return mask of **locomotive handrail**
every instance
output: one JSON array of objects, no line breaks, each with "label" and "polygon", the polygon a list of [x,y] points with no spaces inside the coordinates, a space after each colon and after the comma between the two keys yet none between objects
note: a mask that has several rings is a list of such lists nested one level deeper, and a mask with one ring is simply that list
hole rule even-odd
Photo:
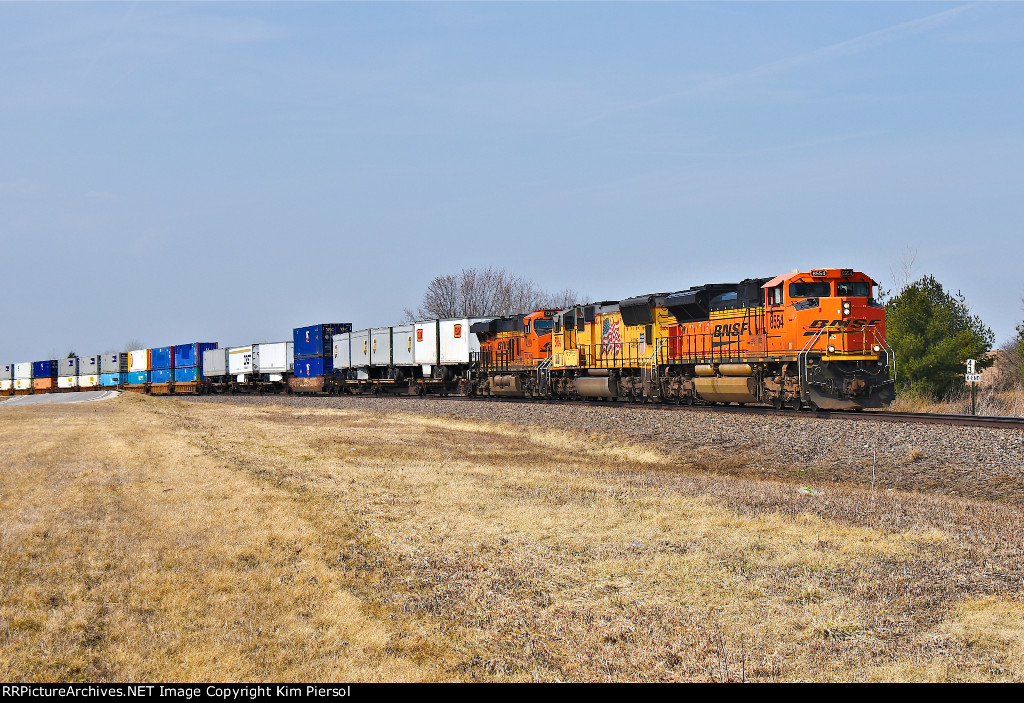
[{"label": "locomotive handrail", "polygon": [[800,384],[801,396],[801,400],[807,400],[807,360],[811,351],[822,334],[828,327],[826,326],[819,329],[815,335],[807,342],[798,354],[797,360],[798,362],[798,379]]},{"label": "locomotive handrail", "polygon": [[659,338],[652,353],[642,365],[642,381],[644,385],[645,394],[649,397],[654,397],[654,393],[650,392],[657,381],[658,357],[664,343],[664,338]]},{"label": "locomotive handrail", "polygon": [[887,359],[887,365],[891,367],[891,380],[895,383],[896,377],[896,358],[895,351],[884,336],[880,335],[877,327],[870,327],[874,338],[886,353]]},{"label": "locomotive handrail", "polygon": [[538,389],[541,394],[546,394],[550,379],[550,367],[554,357],[549,356],[538,364],[536,369],[537,373]]}]

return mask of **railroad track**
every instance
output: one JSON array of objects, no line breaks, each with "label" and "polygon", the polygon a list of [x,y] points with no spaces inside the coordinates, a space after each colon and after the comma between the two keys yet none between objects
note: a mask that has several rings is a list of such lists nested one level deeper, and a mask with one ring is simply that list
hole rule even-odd
[{"label": "railroad track", "polygon": [[[988,416],[900,412],[877,410],[855,411],[819,410],[778,410],[765,406],[648,404],[619,401],[584,400],[568,400],[541,398],[520,398],[498,397],[472,398],[464,396],[415,396],[396,394],[383,394],[390,398],[414,400],[420,399],[448,400],[452,401],[506,403],[523,403],[614,408],[646,407],[683,412],[712,412],[749,414],[784,417],[836,419],[964,426],[970,426],[1024,430],[1024,417]],[[354,395],[347,397],[385,397],[368,395],[364,396]]]},{"label": "railroad track", "polygon": [[[879,421],[924,424],[935,424],[1015,429],[1024,430],[1024,417],[987,416],[900,412],[876,410],[858,411],[812,410],[778,410],[765,406],[737,406],[652,404],[650,407],[684,412],[693,411],[752,414],[779,417],[809,417],[854,420]],[[618,401],[567,401],[547,399],[529,399],[508,398],[504,399],[493,399],[499,402],[526,402],[583,405],[598,407],[640,407],[644,406]]]}]

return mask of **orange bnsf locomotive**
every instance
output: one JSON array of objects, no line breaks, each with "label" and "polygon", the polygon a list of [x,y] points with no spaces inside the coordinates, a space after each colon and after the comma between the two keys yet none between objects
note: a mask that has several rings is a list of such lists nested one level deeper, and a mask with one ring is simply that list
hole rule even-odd
[{"label": "orange bnsf locomotive", "polygon": [[886,341],[884,308],[874,297],[876,283],[866,275],[849,269],[819,269],[767,278],[747,279],[739,283],[704,285],[677,292],[652,294],[623,300],[594,303],[560,311],[548,310],[476,324],[473,329],[480,338],[480,364],[468,390],[473,395],[498,396],[617,399],[685,403],[765,403],[780,408],[864,409],[886,406],[894,398],[894,356]]}]

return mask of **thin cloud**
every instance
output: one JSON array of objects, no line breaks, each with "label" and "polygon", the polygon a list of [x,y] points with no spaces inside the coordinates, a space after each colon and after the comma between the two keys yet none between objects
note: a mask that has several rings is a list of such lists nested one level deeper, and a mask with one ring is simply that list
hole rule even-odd
[{"label": "thin cloud", "polygon": [[703,81],[687,89],[658,96],[608,111],[585,121],[581,125],[589,125],[615,115],[637,110],[681,98],[720,90],[753,80],[780,74],[801,67],[859,53],[924,33],[949,22],[976,4],[959,6],[934,14],[875,31],[803,54],[767,64],[742,72]]}]

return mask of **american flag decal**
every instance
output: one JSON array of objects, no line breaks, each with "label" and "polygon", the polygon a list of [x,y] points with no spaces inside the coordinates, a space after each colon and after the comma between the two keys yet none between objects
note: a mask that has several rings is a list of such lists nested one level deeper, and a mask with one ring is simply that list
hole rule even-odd
[{"label": "american flag decal", "polygon": [[602,331],[602,352],[606,355],[610,354],[613,355],[620,353],[622,344],[619,321],[612,322],[609,318],[605,318],[603,322]]}]

